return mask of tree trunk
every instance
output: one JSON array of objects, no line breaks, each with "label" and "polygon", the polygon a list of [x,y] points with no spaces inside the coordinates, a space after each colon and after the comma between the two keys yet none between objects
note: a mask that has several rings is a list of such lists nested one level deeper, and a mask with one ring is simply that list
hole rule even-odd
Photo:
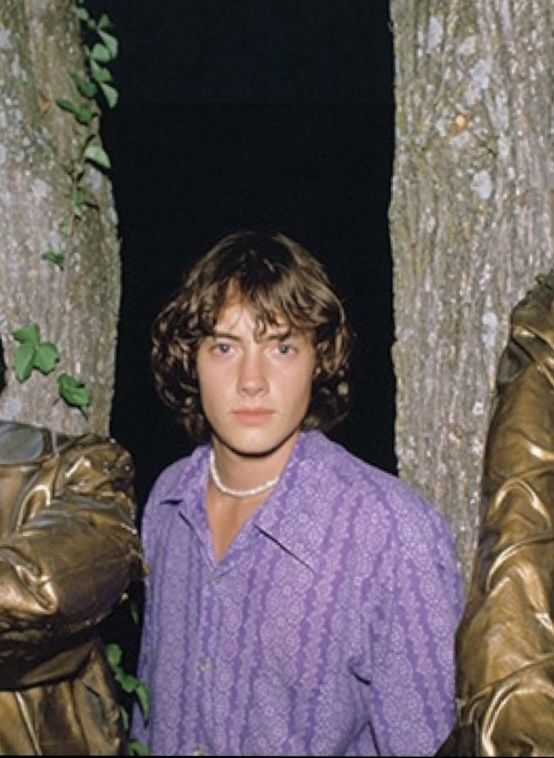
[{"label": "tree trunk", "polygon": [[466,581],[471,569],[478,526],[482,461],[497,362],[507,339],[510,311],[539,275],[553,266],[553,177],[552,38],[554,11],[550,0],[426,0],[391,0],[395,55],[396,147],[390,219],[394,269],[395,344],[392,351],[397,379],[396,445],[400,475],[428,496],[448,518],[457,537],[459,555]]},{"label": "tree trunk", "polygon": [[[86,130],[98,130],[97,118],[86,128],[56,104],[56,98],[80,100],[70,75],[83,73],[84,60],[80,26],[71,0],[4,0],[0,7],[0,187],[0,236],[4,245],[0,263],[0,330],[5,346],[7,363],[11,366],[17,345],[12,332],[33,322],[40,327],[40,339],[57,344],[61,360],[48,376],[35,370],[27,381],[19,383],[10,369],[7,374],[8,385],[0,397],[0,417],[45,425],[74,434],[89,430],[107,434],[113,389],[115,344],[120,295],[120,259],[111,187],[107,177],[89,162],[85,166],[78,189],[88,197],[78,218],[68,194],[75,185],[71,178]],[[92,390],[93,399],[88,420],[80,410],[59,400],[56,377],[63,372],[80,379]],[[51,250],[65,254],[63,269],[41,257]]]}]

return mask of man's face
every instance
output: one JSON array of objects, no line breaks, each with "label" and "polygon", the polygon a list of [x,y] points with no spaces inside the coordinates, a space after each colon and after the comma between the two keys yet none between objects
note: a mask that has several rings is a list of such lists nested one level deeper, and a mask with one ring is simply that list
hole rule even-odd
[{"label": "man's face", "polygon": [[256,334],[256,318],[248,303],[235,297],[227,299],[219,315],[213,335],[202,340],[197,353],[197,370],[203,409],[215,436],[227,447],[240,455],[264,455],[278,449],[285,443],[296,437],[308,409],[316,360],[311,333],[288,332],[288,326],[284,321],[275,326],[268,326],[263,334]]}]

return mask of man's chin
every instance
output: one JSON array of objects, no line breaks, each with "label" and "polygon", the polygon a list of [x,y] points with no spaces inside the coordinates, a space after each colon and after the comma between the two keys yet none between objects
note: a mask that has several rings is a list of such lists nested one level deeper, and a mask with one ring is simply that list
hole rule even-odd
[{"label": "man's chin", "polygon": [[290,443],[292,438],[297,436],[299,430],[295,429],[290,432],[279,435],[254,435],[250,434],[240,435],[236,434],[230,435],[221,435],[215,432],[215,436],[219,441],[222,444],[235,454],[243,457],[262,458],[272,455],[288,443]]}]

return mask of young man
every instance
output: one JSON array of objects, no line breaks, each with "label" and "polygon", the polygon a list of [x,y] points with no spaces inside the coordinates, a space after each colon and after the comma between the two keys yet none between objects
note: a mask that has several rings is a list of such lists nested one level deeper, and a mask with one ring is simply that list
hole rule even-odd
[{"label": "young man", "polygon": [[144,513],[143,538],[150,567],[139,673],[152,690],[152,711],[146,727],[137,715],[134,730],[155,754],[258,755],[326,755],[431,754],[447,734],[453,722],[453,638],[462,600],[452,540],[442,518],[418,495],[396,479],[360,461],[322,434],[346,414],[349,392],[347,375],[350,339],[343,309],[319,263],[298,244],[283,236],[247,232],[226,236],[192,268],[176,295],[154,323],[153,365],[158,390],[195,440],[206,443],[164,471],[153,488]]},{"label": "young man", "polygon": [[[73,437],[30,425],[0,419],[0,755],[126,755],[126,744],[120,718],[120,710],[97,626],[119,602],[131,580],[144,576],[139,536],[134,524],[133,466],[129,454],[114,442],[89,434]],[[0,390],[4,385],[4,366],[0,342]]]}]

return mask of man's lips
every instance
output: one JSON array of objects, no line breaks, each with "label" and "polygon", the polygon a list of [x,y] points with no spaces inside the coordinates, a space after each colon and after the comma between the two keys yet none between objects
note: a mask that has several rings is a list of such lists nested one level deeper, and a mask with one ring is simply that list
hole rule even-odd
[{"label": "man's lips", "polygon": [[249,424],[256,424],[265,422],[273,415],[274,411],[270,409],[253,409],[242,408],[232,411],[233,417],[237,419],[240,423]]}]

